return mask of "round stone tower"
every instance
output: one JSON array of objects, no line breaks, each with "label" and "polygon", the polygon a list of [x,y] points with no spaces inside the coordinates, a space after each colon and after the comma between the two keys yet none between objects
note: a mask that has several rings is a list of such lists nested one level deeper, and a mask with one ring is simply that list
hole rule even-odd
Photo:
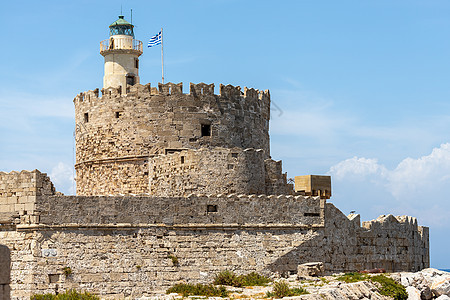
[{"label": "round stone tower", "polygon": [[77,195],[151,194],[157,196],[185,196],[192,193],[286,194],[293,190],[286,184],[286,175],[281,173],[281,162],[275,162],[270,157],[269,123],[270,115],[270,95],[268,90],[264,91],[221,84],[216,95],[214,84],[189,84],[189,93],[184,93],[182,83],[158,84],[158,88],[139,84],[137,59],[142,53],[142,43],[134,39],[133,26],[121,17],[110,26],[111,38],[101,43],[101,53],[105,58],[104,88],[81,93],[74,99],[76,128],[75,133],[76,153]]},{"label": "round stone tower", "polygon": [[120,87],[125,88],[127,84],[132,85],[139,83],[139,57],[142,53],[142,42],[134,39],[133,25],[125,20],[124,16],[120,15],[118,20],[114,22],[109,26],[110,30],[110,38],[101,42],[100,47],[100,54],[105,57],[103,88],[113,87]]}]

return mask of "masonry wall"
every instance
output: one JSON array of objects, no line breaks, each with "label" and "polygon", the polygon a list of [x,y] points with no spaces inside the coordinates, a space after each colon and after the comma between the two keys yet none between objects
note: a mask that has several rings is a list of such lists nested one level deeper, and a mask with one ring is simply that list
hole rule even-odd
[{"label": "masonry wall", "polygon": [[[193,283],[210,282],[216,273],[226,269],[233,270],[240,274],[254,271],[267,274],[271,272],[288,273],[295,272],[298,264],[322,260],[328,273],[359,270],[378,267],[391,271],[415,271],[429,266],[428,228],[417,226],[417,221],[410,217],[382,216],[376,220],[360,224],[359,215],[346,216],[331,204],[320,198],[288,195],[274,196],[238,195],[191,195],[187,197],[115,196],[64,196],[56,194],[45,173],[29,172],[3,174],[7,180],[18,178],[36,179],[31,187],[36,193],[34,210],[25,212],[13,222],[0,224],[0,243],[8,247],[11,254],[11,297],[24,300],[34,293],[62,291],[71,288],[90,291],[107,298],[142,297],[166,288],[182,280]],[[70,268],[70,274],[64,275],[66,268]]]},{"label": "masonry wall", "polygon": [[34,169],[34,171],[23,171],[19,172],[13,171],[9,173],[0,172],[0,224],[12,224],[20,222],[34,222],[34,219],[30,220],[30,218],[34,218],[35,203],[38,196],[46,196],[55,194],[55,188],[46,174]]},{"label": "masonry wall", "polygon": [[[147,85],[136,84],[123,91],[119,88],[103,89],[101,97],[98,90],[81,93],[74,99],[76,128],[76,149],[77,195],[97,195],[100,191],[91,192],[93,184],[88,181],[106,177],[103,172],[122,172],[126,164],[114,165],[115,160],[143,160],[149,156],[166,153],[166,149],[193,149],[223,147],[228,148],[238,147],[244,149],[248,148],[263,149],[267,159],[270,155],[269,136],[270,96],[268,91],[263,92],[245,88],[243,92],[237,87],[220,85],[220,95],[214,95],[214,84],[190,84],[190,94],[182,94],[182,84],[169,83],[159,86],[158,92]],[[202,126],[210,126],[210,136],[202,136]],[[142,170],[136,167],[135,172],[130,178],[143,176]],[[140,191],[140,187],[131,192],[137,195]],[[127,193],[127,191],[119,191],[114,194]],[[93,168],[93,164],[104,165]]]},{"label": "masonry wall", "polygon": [[9,287],[10,279],[10,270],[11,264],[10,251],[8,247],[4,245],[0,245],[0,300],[9,300],[10,298],[10,285]]}]

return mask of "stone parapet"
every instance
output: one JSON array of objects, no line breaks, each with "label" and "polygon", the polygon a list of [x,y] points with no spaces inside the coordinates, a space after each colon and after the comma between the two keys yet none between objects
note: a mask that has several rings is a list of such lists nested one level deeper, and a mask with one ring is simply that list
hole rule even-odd
[{"label": "stone parapet", "polygon": [[324,200],[317,197],[310,197],[283,195],[279,196],[253,195],[232,195],[190,195],[183,197],[118,196],[114,197],[98,196],[52,196],[40,201],[36,205],[39,215],[39,224],[54,225],[75,224],[84,225],[129,223],[130,224],[158,224],[188,226],[190,224],[200,226],[228,226],[241,225],[258,227],[266,225],[275,226],[324,226]]}]

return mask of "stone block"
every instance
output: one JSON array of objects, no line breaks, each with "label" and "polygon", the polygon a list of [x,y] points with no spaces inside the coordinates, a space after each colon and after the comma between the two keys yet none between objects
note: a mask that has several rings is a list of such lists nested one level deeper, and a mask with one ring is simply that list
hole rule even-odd
[{"label": "stone block", "polygon": [[309,262],[311,263],[306,263],[299,265],[298,264],[297,272],[297,276],[300,278],[305,278],[315,276],[319,276],[323,274],[324,272],[324,266],[323,262]]}]

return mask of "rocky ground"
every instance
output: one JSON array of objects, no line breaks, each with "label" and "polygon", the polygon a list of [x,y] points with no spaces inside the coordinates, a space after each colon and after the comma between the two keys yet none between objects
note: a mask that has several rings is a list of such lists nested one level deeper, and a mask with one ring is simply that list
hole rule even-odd
[{"label": "rocky ground", "polygon": [[[301,287],[307,290],[309,294],[291,297],[285,297],[284,299],[345,299],[393,299],[380,294],[381,284],[368,280],[350,283],[346,283],[338,280],[339,274],[338,275],[318,277],[299,278],[295,275],[285,278],[278,278],[268,285],[261,287],[260,286],[239,288],[231,287],[226,287],[230,292],[229,299],[259,299],[268,298],[267,293],[273,291],[273,286],[275,282],[284,280],[288,283],[290,287]],[[414,273],[407,272],[384,274],[405,286],[408,294],[408,300],[433,299],[437,299],[441,300],[450,299],[450,273],[430,268]],[[159,295],[147,299],[179,299],[184,298],[180,295],[176,294],[170,294],[168,295]],[[203,299],[207,297],[195,296],[191,296],[188,298]],[[374,276],[380,274],[369,274],[369,276]],[[221,298],[208,298],[211,299],[223,299]]]}]

